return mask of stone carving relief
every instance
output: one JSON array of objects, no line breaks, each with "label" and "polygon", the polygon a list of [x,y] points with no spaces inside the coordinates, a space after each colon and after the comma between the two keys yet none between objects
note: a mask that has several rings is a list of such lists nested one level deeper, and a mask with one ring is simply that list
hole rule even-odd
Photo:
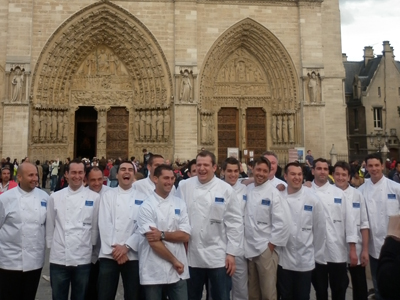
[{"label": "stone carving relief", "polygon": [[214,142],[214,132],[215,128],[213,114],[209,113],[200,113],[201,130],[200,134],[201,138],[201,144],[206,145],[212,145]]},{"label": "stone carving relief", "polygon": [[18,67],[14,70],[12,77],[11,86],[12,84],[11,102],[22,102],[24,94],[24,80],[25,82],[24,75],[24,70],[20,70],[22,69]]},{"label": "stone carving relief", "polygon": [[107,135],[106,131],[107,121],[107,109],[105,108],[99,108],[98,111],[98,117],[97,122],[98,126],[97,137],[97,156],[100,156],[105,155],[106,151],[106,147]]},{"label": "stone carving relief", "polygon": [[180,89],[179,92],[179,102],[184,103],[193,103],[194,99],[193,98],[193,83],[192,85],[193,79],[193,73],[187,69],[183,71],[182,70],[180,71],[181,75]]},{"label": "stone carving relief", "polygon": [[71,96],[71,100],[70,102],[71,106],[94,106],[116,104],[120,106],[129,106],[133,101],[134,96],[132,91],[72,91]]},{"label": "stone carving relief", "polygon": [[68,129],[68,119],[66,109],[61,107],[55,108],[34,107],[32,114],[32,138],[34,143],[66,143],[68,136],[67,137]]},{"label": "stone carving relief", "polygon": [[307,96],[308,103],[314,104],[319,103],[321,103],[321,81],[320,74],[315,71],[311,71],[313,72],[307,74],[306,84],[307,84],[307,92],[308,98]]},{"label": "stone carving relief", "polygon": [[170,141],[170,130],[171,122],[170,109],[155,109],[153,110],[136,110],[134,120],[134,128],[135,140],[138,142],[151,142],[155,143],[159,142],[162,143]]},{"label": "stone carving relief", "polygon": [[280,114],[273,114],[271,121],[271,137],[273,144],[291,144],[295,143],[294,126],[294,113],[282,113]]},{"label": "stone carving relief", "polygon": [[28,87],[29,83],[28,81],[30,74],[29,68],[29,64],[13,63],[6,63],[5,73],[6,77],[5,94],[6,95],[5,99],[5,103],[10,104],[14,104],[18,105],[23,104],[28,104]]}]

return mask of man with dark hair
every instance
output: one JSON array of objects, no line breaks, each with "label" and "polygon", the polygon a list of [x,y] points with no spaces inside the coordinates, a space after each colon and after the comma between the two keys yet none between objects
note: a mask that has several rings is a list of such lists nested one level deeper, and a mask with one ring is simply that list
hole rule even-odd
[{"label": "man with dark hair", "polygon": [[9,300],[19,299],[34,300],[39,282],[42,268],[44,264],[45,250],[45,235],[46,209],[48,198],[47,194],[39,189],[35,188],[37,183],[37,169],[33,164],[26,162],[19,166],[17,176],[19,183],[18,187],[5,193],[0,196],[0,299]]},{"label": "man with dark hair", "polygon": [[368,217],[365,204],[365,200],[362,194],[356,189],[349,185],[351,168],[347,162],[342,161],[338,161],[334,167],[333,177],[335,181],[335,185],[342,190],[343,190],[347,201],[350,201],[353,215],[357,224],[357,228],[358,240],[356,244],[356,252],[358,260],[357,265],[351,266],[348,268],[351,276],[353,291],[353,299],[367,300],[368,296],[368,290],[366,278],[365,268],[368,264],[369,260],[368,248],[369,234],[369,226]]},{"label": "man with dark hair", "polygon": [[277,293],[276,289],[277,277],[278,255],[275,249],[278,246],[285,247],[289,237],[289,220],[287,203],[282,197],[269,178],[271,164],[268,159],[263,156],[255,160],[254,173],[254,182],[247,187],[247,201],[244,218],[245,230],[244,235],[245,257],[249,259],[248,263],[249,295],[249,300],[264,299],[277,299]]},{"label": "man with dark hair", "polygon": [[241,204],[230,185],[215,177],[214,174],[217,167],[215,155],[208,151],[201,151],[196,158],[197,176],[180,182],[177,192],[178,196],[186,201],[190,223],[192,228],[188,249],[188,259],[190,278],[188,284],[188,294],[189,300],[201,300],[204,285],[208,279],[211,284],[211,295],[214,300],[228,300],[230,296],[231,277],[235,272],[235,256],[242,254],[240,247],[243,234],[243,223],[240,208]]},{"label": "man with dark hair", "polygon": [[[223,162],[222,167],[222,171],[224,174],[225,181],[232,186],[235,192],[236,196],[241,204],[241,212],[243,218],[244,216],[245,207],[247,200],[247,187],[239,182],[240,168],[240,162],[236,158],[230,157]],[[244,255],[244,246],[243,242],[240,246],[242,253],[239,255],[235,256],[236,270],[232,278],[232,300],[248,300],[248,270],[247,261]]]},{"label": "man with dark hair", "polygon": [[398,182],[396,183],[400,183],[400,161],[397,161],[395,167],[394,171],[395,169],[395,171],[393,175],[393,181]]},{"label": "man with dark hair", "polygon": [[[148,196],[152,194],[155,188],[155,185],[153,181],[153,176],[154,172],[157,167],[165,162],[163,156],[162,156],[158,154],[153,154],[155,155],[151,155],[147,163],[148,175],[145,179],[134,182],[133,187],[135,189]],[[173,194],[177,190],[173,187]]]},{"label": "man with dark hair", "polygon": [[69,183],[68,187],[52,194],[49,199],[47,208],[46,235],[47,246],[51,248],[50,253],[50,274],[53,299],[67,299],[70,287],[71,285],[71,299],[84,299],[88,286],[91,264],[92,247],[96,244],[98,236],[98,215],[100,196],[96,193],[88,189],[85,189],[83,185],[83,179],[85,175],[85,166],[83,162],[79,160],[75,160],[70,162],[66,175]]},{"label": "man with dark hair", "polygon": [[197,176],[196,165],[196,159],[194,159],[190,161],[187,168],[188,168],[187,175],[189,178],[192,177]]},{"label": "man with dark hair", "polygon": [[112,187],[113,188],[118,186],[118,181],[117,176],[118,168],[121,162],[121,160],[117,158],[113,166],[110,170],[109,175],[110,187]]},{"label": "man with dark hair", "polygon": [[[85,300],[98,300],[97,288],[97,284],[99,273],[99,254],[101,245],[100,236],[98,236],[97,242],[92,251],[91,262],[92,263],[91,268],[89,282],[88,291]],[[100,167],[90,167],[86,169],[85,179],[86,178],[87,188],[97,193],[102,197],[106,191],[110,189],[109,187],[103,184],[103,173]]]},{"label": "man with dark hair", "polygon": [[14,188],[18,186],[18,184],[13,180],[11,180],[11,170],[10,170],[8,165],[5,165],[5,166],[1,168],[0,189],[0,195],[5,192]]},{"label": "man with dark hair", "polygon": [[152,153],[147,151],[148,150],[144,148],[142,151],[143,153],[143,175],[146,177],[148,177],[148,165],[150,157],[153,155]]},{"label": "man with dark hair", "polygon": [[350,265],[354,267],[357,263],[356,244],[358,239],[356,222],[352,213],[350,201],[347,200],[342,190],[330,184],[328,180],[329,170],[329,166],[328,161],[322,158],[314,159],[312,172],[314,176],[314,180],[312,183],[312,188],[322,204],[324,208],[326,220],[326,249],[323,263],[316,262],[316,266],[312,274],[312,282],[316,292],[317,299],[328,299],[328,280],[332,293],[332,299],[345,299],[346,291],[349,281],[347,273],[347,269],[348,253],[347,244],[349,244],[350,250]]},{"label": "man with dark hair", "polygon": [[49,172],[49,162],[46,160],[44,164],[42,164],[43,171],[42,180],[42,188],[45,189],[46,187],[47,179]]},{"label": "man with dark hair", "polygon": [[133,188],[135,170],[131,161],[123,161],[118,167],[117,177],[118,181],[118,187],[107,191],[101,198],[99,217],[99,224],[101,243],[100,256],[100,264],[98,282],[98,300],[105,300],[114,299],[116,294],[120,275],[122,276],[125,299],[139,299],[140,295],[139,267],[137,249],[137,235],[135,235],[136,223],[139,209],[146,196]]},{"label": "man with dark hair", "polygon": [[375,153],[367,156],[365,160],[367,170],[370,175],[370,180],[366,180],[364,184],[360,186],[359,190],[365,199],[367,211],[369,219],[370,230],[369,251],[369,258],[372,276],[375,292],[375,299],[379,300],[382,299],[380,295],[376,279],[378,266],[378,261],[385,238],[387,234],[388,223],[389,217],[400,214],[400,185],[397,183],[387,178],[383,175],[384,165],[380,154]]},{"label": "man with dark hair", "polygon": [[286,190],[281,193],[282,198],[288,203],[290,220],[289,225],[290,235],[286,247],[278,247],[279,261],[277,280],[278,282],[277,286],[282,300],[286,300],[297,299],[301,300],[310,299],[311,279],[312,271],[315,267],[315,261],[323,264],[324,260],[326,229],[325,215],[322,205],[319,200],[309,188],[302,186],[303,180],[302,166],[297,162],[293,162],[285,165],[285,179],[288,185]]},{"label": "man with dark hair", "polygon": [[[153,193],[142,205],[139,212],[138,221],[138,231],[140,235],[139,250],[140,281],[144,288],[147,300],[160,300],[162,297],[162,290],[164,289],[169,299],[174,300],[187,300],[187,281],[189,274],[187,259],[184,243],[189,241],[191,229],[185,203],[182,199],[175,197],[171,192],[174,185],[175,176],[172,168],[168,165],[162,164],[156,168],[153,175],[153,179],[155,183],[155,189]],[[164,272],[158,272],[161,268]]]}]

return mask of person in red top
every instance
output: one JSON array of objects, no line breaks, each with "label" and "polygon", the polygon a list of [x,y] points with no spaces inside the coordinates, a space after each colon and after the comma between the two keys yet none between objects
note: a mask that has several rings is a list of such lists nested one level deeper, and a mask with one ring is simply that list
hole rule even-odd
[{"label": "person in red top", "polygon": [[15,182],[16,181],[10,180],[11,176],[10,168],[7,166],[6,166],[1,169],[1,177],[0,190],[0,194],[1,194],[7,191],[18,186],[19,185]]}]

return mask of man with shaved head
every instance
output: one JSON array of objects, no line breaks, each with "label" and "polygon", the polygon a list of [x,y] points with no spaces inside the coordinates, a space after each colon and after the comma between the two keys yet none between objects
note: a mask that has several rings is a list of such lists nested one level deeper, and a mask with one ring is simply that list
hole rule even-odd
[{"label": "man with shaved head", "polygon": [[37,170],[35,166],[29,162],[25,162],[19,166],[17,176],[19,182],[19,186],[4,193],[0,196],[0,299],[8,300],[15,299],[34,300],[39,282],[42,268],[44,263],[45,251],[45,230],[46,214],[48,194],[39,189],[35,188],[37,184],[38,178]]}]

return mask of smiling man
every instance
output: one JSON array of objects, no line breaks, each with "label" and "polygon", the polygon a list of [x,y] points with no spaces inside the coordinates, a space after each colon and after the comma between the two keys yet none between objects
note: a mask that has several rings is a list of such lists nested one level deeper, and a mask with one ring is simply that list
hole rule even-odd
[{"label": "smiling man", "polygon": [[389,216],[397,215],[400,214],[400,184],[397,183],[387,178],[383,175],[384,165],[380,154],[376,153],[367,156],[365,160],[366,164],[366,168],[370,175],[370,180],[366,180],[364,184],[360,186],[359,190],[365,198],[367,211],[369,219],[370,227],[369,254],[371,271],[375,292],[375,299],[382,299],[379,292],[376,280],[378,265],[378,261],[380,254],[387,232]]},{"label": "smiling man", "polygon": [[180,182],[177,192],[177,196],[185,200],[192,229],[188,250],[188,258],[190,277],[188,284],[188,290],[189,300],[201,300],[203,291],[203,287],[207,279],[211,282],[211,295],[214,300],[229,300],[231,283],[231,277],[235,272],[235,256],[240,255],[241,251],[240,247],[243,234],[243,223],[240,208],[241,204],[230,185],[215,177],[214,173],[217,167],[215,154],[208,151],[201,151],[196,158],[197,176]]},{"label": "smiling man", "polygon": [[137,249],[137,244],[138,238],[135,232],[137,225],[137,218],[140,206],[146,198],[145,195],[135,190],[132,186],[135,179],[135,169],[131,161],[123,161],[118,167],[117,173],[118,187],[107,191],[101,198],[99,217],[99,224],[101,244],[100,255],[100,263],[98,283],[98,300],[105,300],[114,299],[116,294],[120,275],[123,281],[125,299],[139,299],[141,292],[139,276],[139,267]]},{"label": "smiling man", "polygon": [[98,236],[98,213],[100,196],[96,193],[83,187],[83,181],[85,174],[85,166],[83,162],[79,160],[72,160],[65,170],[67,179],[69,183],[68,187],[52,194],[49,199],[47,208],[46,235],[47,246],[51,248],[50,255],[50,274],[53,299],[67,300],[71,285],[71,299],[84,299],[88,286],[91,264],[92,247],[96,244]]},{"label": "smiling man", "polygon": [[329,168],[328,161],[322,158],[317,158],[313,163],[312,173],[315,177],[311,187],[319,199],[324,209],[326,220],[326,234],[325,255],[323,263],[317,262],[312,274],[312,282],[316,292],[317,300],[328,300],[328,281],[332,292],[332,299],[339,300],[344,300],[349,282],[347,271],[347,265],[348,255],[347,244],[349,244],[350,250],[350,265],[353,266],[357,265],[357,257],[355,244],[357,243],[358,239],[356,222],[351,210],[351,203],[346,198],[342,190],[341,190],[328,182]]},{"label": "smiling man", "polygon": [[244,220],[245,228],[244,237],[245,253],[245,257],[249,259],[248,263],[249,285],[249,300],[269,299],[276,300],[277,296],[276,286],[277,278],[278,255],[274,248],[277,246],[285,247],[289,236],[289,221],[287,204],[273,184],[268,178],[271,166],[270,161],[263,156],[255,160],[254,173],[254,182],[248,186],[247,193],[247,203],[245,209],[245,216]]},{"label": "smiling man", "polygon": [[[241,204],[241,213],[244,218],[244,213],[245,207],[247,200],[247,187],[239,182],[240,168],[240,162],[236,159],[232,157],[228,157],[222,165],[222,170],[224,174],[225,181],[232,186],[235,191],[236,196]],[[247,261],[244,256],[244,246],[245,245],[241,244],[241,248],[242,252],[241,255],[237,255],[235,258],[236,267],[236,271],[232,277],[232,300],[248,300],[248,272]]]}]

